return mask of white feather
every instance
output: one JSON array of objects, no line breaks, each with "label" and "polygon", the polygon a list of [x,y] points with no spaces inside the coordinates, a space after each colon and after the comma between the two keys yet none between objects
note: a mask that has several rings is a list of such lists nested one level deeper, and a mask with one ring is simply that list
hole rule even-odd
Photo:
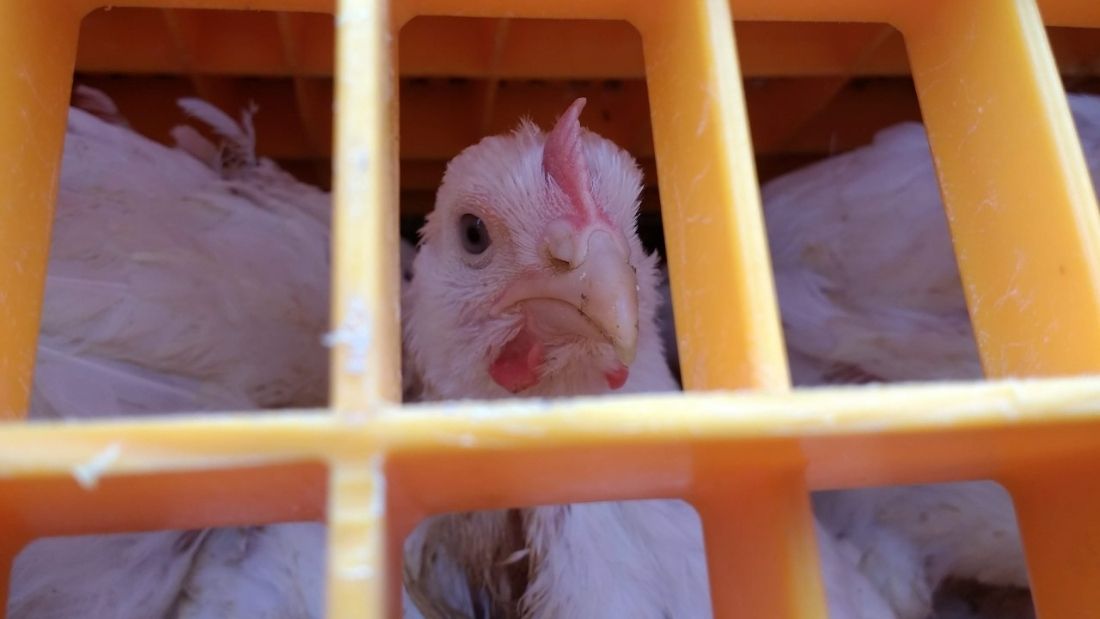
[{"label": "white feather", "polygon": [[[51,249],[30,417],[69,418],[320,405],[327,395],[327,353],[321,342],[328,316],[328,195],[297,182],[268,162],[235,170],[231,178],[182,151],[164,147],[76,108],[70,112]],[[12,618],[226,616],[226,609],[245,617],[316,617],[320,611],[324,527],[313,523],[253,528],[228,528],[186,536],[169,532],[49,539],[32,544],[17,560],[8,610]],[[230,552],[239,545],[247,548],[245,555]]]},{"label": "white feather", "polygon": [[248,619],[324,619],[324,561],[326,541],[325,526],[314,523],[296,523],[271,526],[212,530],[193,562],[192,572],[173,616],[182,619],[221,619],[229,617]]},{"label": "white feather", "polygon": [[119,617],[142,619],[169,617],[189,576],[194,558],[206,536],[205,532],[164,531],[139,535],[122,534],[43,539],[32,543],[15,561],[7,609],[7,617],[33,619],[105,619]]},{"label": "white feather", "polygon": [[86,85],[78,84],[73,87],[72,105],[95,115],[106,122],[123,127],[129,127],[128,121],[121,115],[120,111],[112,99],[103,92]]},{"label": "white feather", "polygon": [[[830,382],[826,376],[839,366],[851,366],[883,381],[980,379],[982,373],[932,159],[923,127],[912,122],[881,130],[871,144],[775,179],[763,188],[764,210],[785,334],[802,384]],[[1069,94],[1070,106],[1094,181],[1100,177],[1100,97]]]},{"label": "white feather", "polygon": [[[765,186],[763,194],[778,293],[794,379],[802,385],[847,381],[846,375],[888,381],[980,378],[982,374],[924,128],[911,122],[880,131],[872,144],[781,177]],[[932,609],[933,594],[947,578],[964,578],[998,586],[1027,587],[1026,563],[1009,495],[990,481],[818,493],[815,510],[830,533],[861,553],[858,568],[901,619],[924,619]],[[1100,97],[1069,94],[1069,103],[1095,186],[1100,179]]]},{"label": "white feather", "polygon": [[241,165],[251,166],[256,164],[255,147],[255,132],[251,116],[259,109],[255,104],[251,104],[246,110],[242,111],[240,122],[235,121],[218,108],[203,100],[194,98],[184,98],[179,100],[178,104],[186,114],[201,121],[207,125],[219,136],[224,140],[224,146],[241,157]]},{"label": "white feather", "polygon": [[95,418],[109,416],[137,416],[162,413],[168,411],[198,411],[243,410],[251,404],[214,385],[172,374],[152,371],[135,364],[57,350],[45,342],[39,341],[35,381],[32,388],[31,410],[35,419]]},{"label": "white feather", "polygon": [[78,110],[72,110],[52,240],[41,334],[57,355],[72,354],[137,365],[149,372],[174,376],[210,386],[212,393],[232,393],[233,398],[218,397],[210,406],[315,406],[325,401],[327,355],[319,339],[327,325],[328,288],[328,227],[307,207],[328,197],[305,185],[279,187],[246,179],[224,180],[182,153],[156,145],[124,129],[108,126]]},{"label": "white feather", "polygon": [[189,125],[180,125],[170,129],[170,134],[175,142],[176,147],[192,156],[205,165],[215,170],[221,170],[221,151],[216,145],[207,139],[193,127]]},{"label": "white feather", "polygon": [[930,154],[922,126],[907,123],[880,132],[872,145],[829,159],[774,180],[763,188],[764,209],[784,328],[790,348],[807,357],[835,364],[853,364],[885,380],[926,380],[976,378],[982,374],[970,325]]}]

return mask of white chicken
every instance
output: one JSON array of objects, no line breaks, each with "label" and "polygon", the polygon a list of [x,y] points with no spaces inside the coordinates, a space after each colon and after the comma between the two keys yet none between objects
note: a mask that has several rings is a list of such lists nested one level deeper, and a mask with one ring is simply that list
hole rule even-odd
[{"label": "white chicken", "polygon": [[[870,145],[830,158],[775,179],[763,187],[762,197],[784,328],[797,385],[848,382],[979,379],[982,373],[925,131],[919,123],[903,123],[880,131]],[[1068,102],[1095,186],[1100,180],[1100,97],[1068,93]]]},{"label": "white chicken", "polygon": [[[905,123],[878,132],[872,144],[783,176],[764,186],[762,193],[782,318],[794,377],[797,385],[981,378],[982,373],[926,135],[919,123]],[[1026,589],[1028,578],[1010,495],[991,481],[927,486],[899,487],[817,493],[814,498],[815,512],[830,531],[863,550],[862,568],[902,618],[927,616],[935,589],[947,576]],[[1100,97],[1069,93],[1068,100],[1095,189],[1100,190]]]},{"label": "white chicken", "polygon": [[[208,104],[186,99],[181,104],[198,117],[214,121],[226,140],[221,155],[193,131],[177,130],[191,150],[169,149],[74,107],[70,113],[54,224],[31,410],[32,418],[142,414],[202,410],[239,410],[322,405],[327,393],[327,353],[318,339],[327,327],[328,290],[328,195],[293,179],[268,161],[248,161],[253,136],[247,122],[243,129]],[[218,158],[205,164],[189,153]]]},{"label": "white chicken", "polygon": [[[180,101],[185,111],[214,128],[222,140],[216,147],[186,125],[173,131],[180,148],[167,148],[131,132],[111,101],[98,91],[78,86],[74,98],[78,107],[70,111],[58,196],[30,416],[35,419],[320,406],[326,398],[327,353],[321,342],[329,316],[329,195],[293,179],[269,161],[256,158],[249,112],[238,123],[197,99]],[[322,614],[324,526],[313,522],[269,526],[54,538],[36,541],[16,560],[7,613],[12,619],[210,617],[242,616],[272,619],[319,619]],[[406,243],[403,252],[406,281],[412,247]]]},{"label": "white chicken", "polygon": [[[677,389],[664,359],[656,319],[658,303],[656,256],[646,254],[634,230],[642,175],[631,157],[608,140],[581,129],[578,119],[584,100],[576,101],[547,135],[526,121],[513,134],[486,138],[451,160],[425,228],[406,302],[405,333],[410,360],[423,382],[425,399],[500,398],[518,394],[546,397]],[[677,500],[557,506],[438,517],[423,525],[406,544],[406,583],[425,616],[639,617],[701,617],[710,613],[699,522],[689,505]],[[473,363],[452,363],[476,355]]]}]

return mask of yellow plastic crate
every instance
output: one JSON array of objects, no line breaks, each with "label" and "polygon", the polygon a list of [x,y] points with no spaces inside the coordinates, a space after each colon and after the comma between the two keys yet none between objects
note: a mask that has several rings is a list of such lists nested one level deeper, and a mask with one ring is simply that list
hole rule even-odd
[{"label": "yellow plastic crate", "polygon": [[[1016,501],[1037,606],[1043,617],[1100,617],[1100,563],[1095,556],[1100,517],[1100,378],[1074,377],[1100,371],[1100,218],[1043,25],[1100,28],[1100,2],[1084,0],[931,0],[922,3],[878,0],[585,0],[340,0],[139,0],[125,5],[335,12],[336,65],[334,326],[344,342],[333,349],[331,410],[72,423],[24,423],[46,264],[49,227],[81,19],[102,1],[6,0],[0,4],[0,336],[0,414],[14,419],[0,426],[0,563],[6,573],[17,550],[35,537],[74,533],[244,524],[322,517],[329,523],[328,617],[377,617],[395,609],[400,539],[427,513],[544,503],[681,495],[698,507],[706,532],[714,608],[719,617],[824,617],[807,492],[817,488],[988,478],[1004,483]],[[600,59],[626,74],[645,70],[685,384],[696,393],[545,403],[526,401],[400,407],[395,273],[398,180],[395,42],[402,25],[419,15],[625,20],[640,33],[645,67],[612,57]],[[732,20],[888,23],[902,33],[936,161],[985,370],[992,382],[789,392],[732,26]],[[229,63],[209,70],[233,73],[235,61],[277,66],[263,49],[245,47],[237,53],[197,55],[178,71],[194,71],[197,62]],[[317,58],[304,54],[287,63],[308,102]],[[515,52],[551,76],[567,70],[534,49]],[[280,33],[284,46],[314,39],[291,20]],[[441,59],[413,56],[427,74]],[[99,480],[93,491],[76,483],[91,476]],[[453,58],[477,70],[479,58]],[[545,485],[528,483],[535,470]]]}]

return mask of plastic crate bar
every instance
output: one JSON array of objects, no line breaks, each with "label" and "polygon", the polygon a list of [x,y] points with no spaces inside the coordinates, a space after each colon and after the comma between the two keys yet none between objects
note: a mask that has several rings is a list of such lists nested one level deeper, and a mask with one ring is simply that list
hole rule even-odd
[{"label": "plastic crate bar", "polygon": [[42,4],[33,0],[14,0],[0,3],[0,67],[0,92],[5,93],[4,105],[0,107],[0,266],[0,361],[0,419],[24,417],[31,384],[46,268],[50,226],[57,189],[57,170],[62,149],[80,15],[70,6],[63,3]]},{"label": "plastic crate bar", "polygon": [[333,232],[334,244],[333,350],[332,361],[332,404],[338,411],[354,418],[368,414],[371,407],[383,401],[400,401],[400,303],[397,274],[398,230],[397,87],[390,44],[391,36],[389,6],[375,0],[343,0],[338,15],[337,61],[341,68],[336,80],[337,106]]},{"label": "plastic crate bar", "polygon": [[[386,484],[403,493],[403,509],[417,517],[439,511],[567,501],[687,496],[707,514],[707,497],[728,496],[775,500],[775,519],[798,516],[789,503],[806,493],[782,494],[803,484],[801,466],[813,488],[987,477],[1015,480],[1045,463],[1047,473],[1060,462],[1089,457],[1100,449],[1100,433],[1094,432],[1100,411],[1100,378],[820,390],[784,394],[749,393],[594,399],[547,403],[516,401],[500,404],[492,415],[480,402],[388,408],[356,430],[330,416],[262,415],[256,418],[147,420],[66,425],[18,424],[0,428],[0,477],[22,483],[26,490],[14,493],[0,482],[8,515],[13,504],[24,512],[25,539],[51,534],[82,532],[164,526],[199,526],[308,517],[285,509],[317,494],[317,473],[280,464],[327,458],[332,468],[346,467],[349,489],[379,482],[368,453],[390,453]],[[343,499],[332,494],[342,481],[330,486],[330,516],[342,509],[349,533],[334,539],[331,548],[373,557],[372,539],[355,519],[377,511],[351,489]],[[782,600],[789,616],[805,616],[799,608],[816,598],[791,594],[802,581],[785,579]],[[98,461],[99,490],[91,494],[77,487],[71,476]],[[790,537],[785,552],[801,563],[806,548]],[[59,505],[83,505],[77,525]],[[241,485],[227,484],[219,471],[240,471]],[[159,512],[134,513],[128,505],[160,505]],[[751,524],[756,510],[728,513]],[[64,494],[41,491],[59,483],[67,487]],[[475,485],[454,484],[454,479],[479,479]],[[734,535],[737,529],[719,528],[715,535]],[[729,470],[741,471],[746,477],[730,477]],[[168,487],[162,474],[175,475]],[[346,583],[340,589],[363,593]],[[266,504],[255,493],[268,492]],[[1043,541],[1029,539],[1029,550]]]},{"label": "plastic crate bar", "polygon": [[[704,520],[716,616],[821,617],[824,613],[806,491],[822,487],[990,477],[1005,482],[1017,500],[1040,612],[1100,616],[1100,569],[1088,552],[1100,509],[1093,497],[1100,436],[1100,378],[789,392],[749,142],[732,19],[891,23],[905,35],[986,366],[992,375],[1056,375],[1095,371],[1100,357],[1099,219],[1036,4],[1020,0],[940,1],[925,5],[875,0],[733,0],[699,0],[660,3],[430,0],[313,2],[249,2],[249,9],[337,11],[333,414],[0,425],[0,520],[14,541],[0,549],[0,573],[19,544],[49,533],[253,522],[319,516],[322,479],[328,478],[328,616],[342,619],[396,612],[398,540],[416,518],[438,511],[552,502],[682,496],[694,502]],[[687,387],[695,390],[748,389],[740,394],[695,394],[555,402],[510,402],[398,406],[396,247],[398,67],[393,42],[416,15],[625,20],[641,34]],[[0,111],[0,338],[0,414],[18,417],[25,411],[48,245],[48,231],[80,18],[101,3],[8,0],[0,8],[0,89],[9,94]],[[275,21],[272,47],[253,52],[287,56],[298,106],[323,106],[324,96],[309,81],[301,20]],[[195,70],[204,51],[190,39],[197,25],[168,16],[182,71],[199,91],[217,95],[233,85]],[[1058,25],[1096,25],[1096,4],[1052,0],[1040,6]],[[243,8],[232,0],[150,1],[132,4],[160,8]],[[163,491],[165,475],[190,507],[175,503]],[[134,510],[152,498],[162,511]],[[64,508],[80,505],[94,518]]]},{"label": "plastic crate bar", "polygon": [[1100,371],[1100,214],[1057,72],[1035,7],[1032,3],[987,0],[963,3],[945,2],[912,18],[904,27],[914,76],[933,150],[978,344],[987,376],[1061,375]]},{"label": "plastic crate bar", "polygon": [[343,619],[368,619],[400,615],[400,570],[393,570],[395,562],[386,557],[388,526],[386,483],[381,456],[367,459],[346,459],[335,464],[331,481],[328,527],[327,617]]}]

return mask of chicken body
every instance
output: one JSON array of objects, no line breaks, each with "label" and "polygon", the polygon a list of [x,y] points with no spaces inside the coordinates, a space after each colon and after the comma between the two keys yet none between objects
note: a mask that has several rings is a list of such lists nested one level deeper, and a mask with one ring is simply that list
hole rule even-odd
[{"label": "chicken body", "polygon": [[[782,318],[796,384],[805,385],[846,382],[980,379],[982,371],[925,130],[918,123],[904,123],[879,131],[872,144],[825,160],[777,178],[763,187],[762,196]],[[1100,179],[1100,96],[1068,94],[1068,101],[1095,187]]]},{"label": "chicken body", "polygon": [[[79,88],[77,102],[95,113],[76,108],[70,110],[57,202],[30,415],[31,419],[82,418],[322,405],[326,396],[327,353],[321,342],[328,316],[328,194],[294,180],[267,161],[255,159],[247,115],[240,124],[200,101],[180,103],[197,118],[215,126],[225,141],[219,149],[188,129],[176,128],[181,148],[167,148],[129,131],[110,100],[96,91]],[[253,617],[263,619],[320,619],[325,527],[314,522],[270,526],[54,538],[33,542],[16,560],[6,616],[16,619]]]},{"label": "chicken body", "polygon": [[328,195],[296,181],[267,162],[216,171],[183,150],[167,148],[75,108],[70,113],[53,230],[31,410],[31,417],[134,415],[203,410],[241,410],[320,405],[327,390],[327,353],[318,339],[328,325]]},{"label": "chicken body", "polygon": [[[796,384],[980,379],[982,372],[925,131],[918,123],[904,123],[881,131],[871,144],[780,177],[764,187],[762,194],[784,330]],[[815,493],[815,512],[828,531],[862,550],[861,569],[884,595],[899,618],[927,618],[935,589],[948,577],[969,579],[985,584],[1027,588],[1027,571],[1010,495],[996,483],[976,482]],[[1068,100],[1095,189],[1100,190],[1100,97],[1069,93]]]}]

